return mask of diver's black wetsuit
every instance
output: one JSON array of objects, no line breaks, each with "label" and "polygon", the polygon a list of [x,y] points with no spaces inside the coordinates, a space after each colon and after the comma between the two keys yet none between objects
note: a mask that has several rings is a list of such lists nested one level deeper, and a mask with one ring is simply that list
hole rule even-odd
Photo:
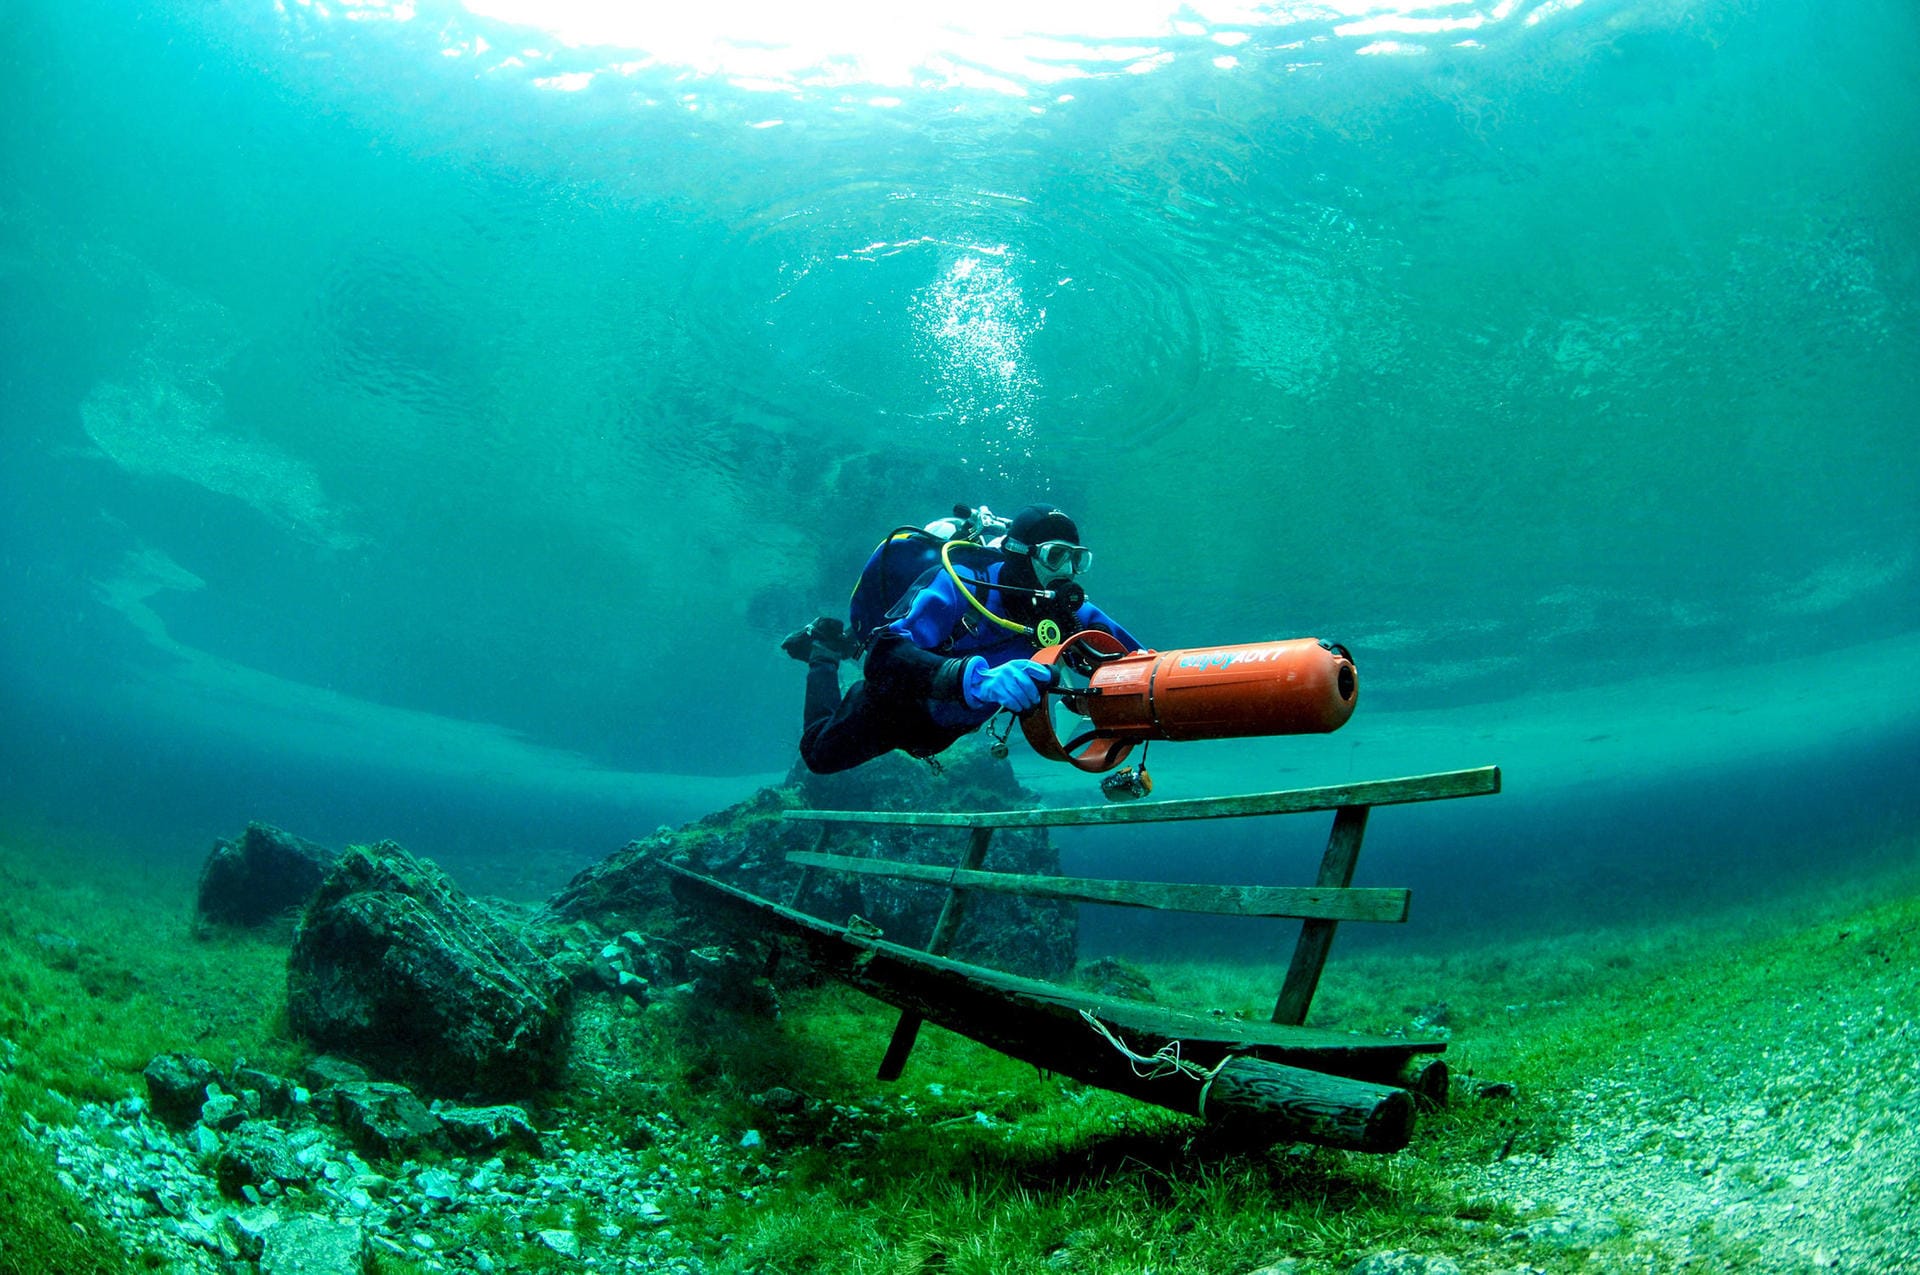
[{"label": "diver's black wetsuit", "polygon": [[[839,661],[827,655],[809,661],[800,749],[808,770],[824,775],[853,768],[898,747],[918,757],[934,756],[977,727],[939,725],[928,710],[928,701],[942,694],[960,702],[958,666],[965,662],[920,650],[902,635],[882,634],[864,664],[865,680],[852,685],[843,698],[839,684]],[[936,692],[935,683],[943,681],[949,685]]]},{"label": "diver's black wetsuit", "polygon": [[[961,688],[965,667],[977,655],[993,667],[1034,654],[1034,647],[1027,635],[979,619],[950,576],[941,571],[914,596],[905,613],[888,624],[875,639],[863,666],[864,680],[840,696],[837,659],[819,654],[809,661],[800,753],[810,771],[825,774],[849,769],[897,748],[919,757],[933,757],[992,718],[997,708],[970,706]],[[986,585],[983,604],[996,615],[1031,624],[1026,597],[993,587],[1013,563],[994,562],[984,573],[956,568],[969,582]],[[1140,645],[1097,607],[1084,602],[1071,617],[1079,629],[1104,628],[1132,650]]]}]

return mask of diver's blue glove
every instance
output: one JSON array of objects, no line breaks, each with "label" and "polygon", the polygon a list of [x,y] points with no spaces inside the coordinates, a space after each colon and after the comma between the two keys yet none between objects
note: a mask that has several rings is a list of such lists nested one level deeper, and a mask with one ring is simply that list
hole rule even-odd
[{"label": "diver's blue glove", "polygon": [[996,667],[989,667],[983,657],[974,657],[966,667],[961,682],[966,704],[975,709],[998,707],[1018,713],[1029,711],[1041,702],[1043,688],[1053,684],[1053,672],[1049,667],[1029,659],[1015,659]]}]

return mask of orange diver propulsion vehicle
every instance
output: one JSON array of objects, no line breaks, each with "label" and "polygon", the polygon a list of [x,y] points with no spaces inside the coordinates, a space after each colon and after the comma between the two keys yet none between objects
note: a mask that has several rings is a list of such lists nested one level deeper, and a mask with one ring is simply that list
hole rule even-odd
[{"label": "orange diver propulsion vehicle", "polygon": [[1135,745],[1155,740],[1189,740],[1332,732],[1349,720],[1357,700],[1357,675],[1346,649],[1313,638],[1167,651],[1125,651],[1119,641],[1102,630],[1087,630],[1037,652],[1032,658],[1055,669],[1055,683],[1040,706],[1020,716],[1023,733],[1036,752],[1092,773],[1119,766]]}]

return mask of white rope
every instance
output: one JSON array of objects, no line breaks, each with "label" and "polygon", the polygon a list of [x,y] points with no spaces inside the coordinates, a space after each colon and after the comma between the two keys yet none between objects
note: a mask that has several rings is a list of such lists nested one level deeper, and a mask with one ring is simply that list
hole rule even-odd
[{"label": "white rope", "polygon": [[1137,1077],[1151,1080],[1182,1073],[1201,1082],[1197,1112],[1204,1117],[1204,1106],[1213,1081],[1219,1072],[1232,1058],[1231,1054],[1222,1057],[1220,1061],[1209,1068],[1181,1058],[1181,1042],[1173,1039],[1150,1056],[1142,1055],[1133,1050],[1091,1012],[1083,1009],[1079,1015],[1118,1051],[1128,1058],[1131,1069]]}]

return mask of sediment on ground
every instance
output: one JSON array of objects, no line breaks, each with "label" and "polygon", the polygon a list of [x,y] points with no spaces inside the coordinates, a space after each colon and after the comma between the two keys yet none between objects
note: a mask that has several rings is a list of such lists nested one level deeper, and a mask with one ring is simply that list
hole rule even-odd
[{"label": "sediment on ground", "polygon": [[[201,1054],[230,1091],[258,1073],[301,1078],[314,1058],[285,1032],[287,933],[191,935],[192,880],[23,847],[0,856],[0,1270],[261,1269],[255,1241],[268,1221],[310,1217],[355,1228],[378,1270],[984,1271],[1465,1272],[1892,1270],[1920,1247],[1919,883],[1906,879],[1658,929],[1574,935],[1446,952],[1336,950],[1313,1015],[1325,1027],[1451,1033],[1454,1104],[1422,1118],[1413,1146],[1396,1156],[1230,1145],[1188,1120],[1037,1074],[952,1035],[929,1028],[901,1083],[872,1079],[894,1015],[834,986],[784,993],[779,1015],[588,993],[578,999],[570,1060],[549,1091],[524,1104],[538,1146],[377,1148],[358,1141],[336,1115],[276,1117],[298,1167],[272,1186],[234,1174],[236,1128],[159,1119],[141,1073],[158,1054]],[[1117,961],[1091,972],[1164,1002],[1260,1014],[1274,972]]]}]

